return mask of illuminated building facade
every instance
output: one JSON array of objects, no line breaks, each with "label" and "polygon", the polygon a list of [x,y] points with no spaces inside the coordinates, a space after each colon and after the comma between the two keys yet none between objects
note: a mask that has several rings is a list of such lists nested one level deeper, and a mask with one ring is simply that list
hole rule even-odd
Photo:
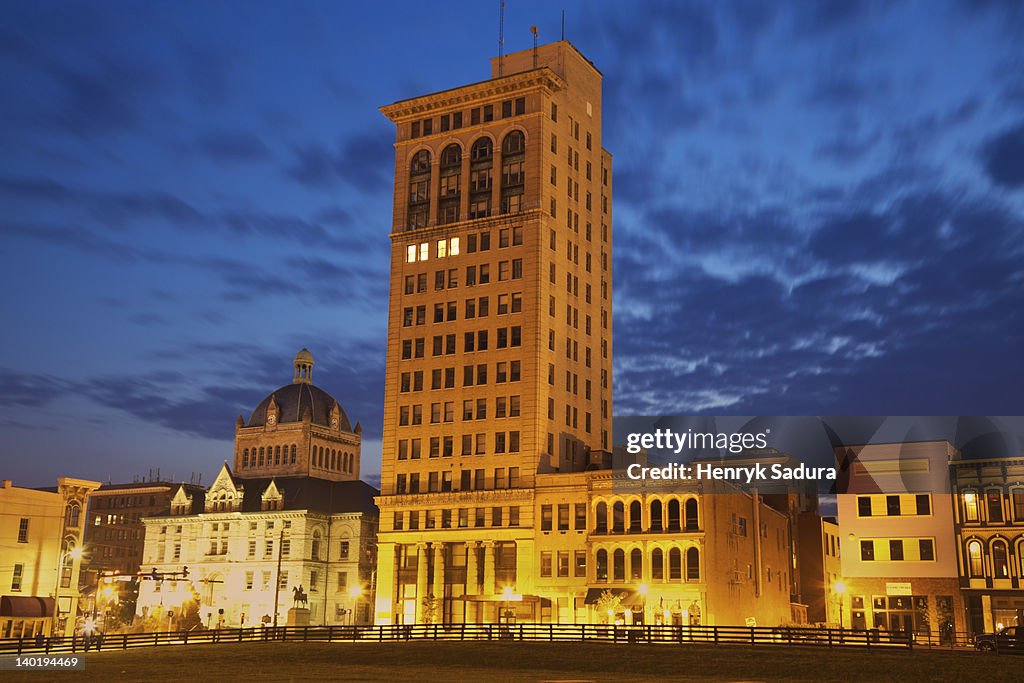
[{"label": "illuminated building facade", "polygon": [[171,501],[179,489],[184,489],[197,503],[196,513],[202,511],[203,487],[193,484],[180,485],[171,482],[155,481],[145,481],[123,484],[104,484],[90,495],[85,540],[89,550],[84,569],[86,573],[109,575],[135,576],[139,572],[144,546],[144,526],[143,521],[146,517],[169,514],[171,508]]},{"label": "illuminated building facade", "polygon": [[[382,623],[424,621],[426,616],[454,621],[496,621],[498,596],[506,585],[529,595],[538,557],[534,546],[537,476],[544,473],[581,471],[590,463],[592,451],[609,448],[611,435],[611,156],[602,147],[601,73],[571,45],[563,41],[493,60],[490,80],[399,102],[381,109],[396,125],[395,183],[383,443],[378,619]],[[438,599],[439,609],[429,608],[428,595]]]},{"label": "illuminated building facade", "polygon": [[[564,41],[494,59],[489,80],[394,103],[381,110],[396,125],[394,194],[379,543],[376,618],[378,623],[604,622],[610,619],[706,623],[781,622],[789,619],[789,543],[784,534],[785,518],[741,490],[676,492],[632,487],[611,471],[612,359],[611,318],[612,253],[611,156],[602,146],[601,73],[569,43]],[[609,616],[600,596],[608,589],[621,598]]]},{"label": "illuminated building facade", "polygon": [[4,480],[0,492],[0,621],[0,638],[31,637],[35,635],[72,635],[76,625],[79,601],[79,578],[84,550],[83,540],[89,494],[99,486],[99,482],[60,477],[55,488],[33,489],[15,487],[10,480]]},{"label": "illuminated building facade", "polygon": [[948,638],[951,630],[962,632],[966,629],[959,582],[953,511],[948,464],[960,455],[947,441],[926,441],[837,447],[837,460],[849,477],[847,492],[837,496],[843,590],[844,627],[859,629],[877,628],[893,632],[927,635],[937,639]]},{"label": "illuminated building facade", "polygon": [[293,382],[265,397],[246,422],[239,418],[236,431],[234,469],[225,464],[203,498],[203,511],[193,515],[196,494],[181,485],[171,502],[170,514],[143,519],[146,531],[137,615],[167,620],[170,627],[188,602],[198,602],[201,621],[211,628],[285,624],[296,587],[307,595],[310,625],[371,623],[377,513],[373,500],[378,491],[359,479],[361,427],[352,427],[346,413],[332,396],[312,384],[313,357],[304,349],[296,356]]},{"label": "illuminated building facade", "polygon": [[956,548],[960,579],[970,631],[975,634],[993,631],[1001,627],[1024,625],[1024,457],[971,460],[955,460],[951,465],[955,497],[954,517],[957,531]]}]

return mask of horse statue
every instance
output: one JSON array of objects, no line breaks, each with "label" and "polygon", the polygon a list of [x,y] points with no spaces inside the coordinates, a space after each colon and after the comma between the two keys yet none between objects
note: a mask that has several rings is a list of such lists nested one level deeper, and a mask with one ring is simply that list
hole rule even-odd
[{"label": "horse statue", "polygon": [[293,588],[293,608],[299,607],[300,603],[303,608],[308,608],[308,604],[307,595],[300,584],[299,586]]}]

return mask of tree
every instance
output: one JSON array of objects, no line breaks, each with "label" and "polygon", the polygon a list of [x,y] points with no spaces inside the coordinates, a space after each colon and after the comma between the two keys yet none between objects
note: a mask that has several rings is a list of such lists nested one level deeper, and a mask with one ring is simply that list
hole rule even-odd
[{"label": "tree", "polygon": [[437,616],[440,608],[440,600],[432,594],[431,594],[424,597],[421,602],[423,619],[424,623],[428,624],[432,624]]},{"label": "tree", "polygon": [[614,623],[614,616],[622,600],[621,594],[607,589],[602,592],[597,601],[596,605],[600,614],[604,616],[609,624]]}]

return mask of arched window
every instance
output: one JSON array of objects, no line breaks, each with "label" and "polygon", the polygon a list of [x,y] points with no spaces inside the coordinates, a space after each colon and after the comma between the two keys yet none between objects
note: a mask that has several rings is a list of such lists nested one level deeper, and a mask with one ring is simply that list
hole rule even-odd
[{"label": "arched window", "polygon": [[311,558],[314,560],[320,560],[321,535],[319,530],[314,530],[311,547]]},{"label": "arched window", "polygon": [[624,515],[625,511],[624,502],[618,501],[613,504],[612,511],[612,533],[624,533]]},{"label": "arched window", "polygon": [[623,549],[616,549],[613,553],[613,581],[625,581],[625,553]]},{"label": "arched window", "polygon": [[663,531],[662,509],[663,509],[662,504],[660,500],[655,500],[651,503],[650,512],[650,532],[659,532]]},{"label": "arched window", "polygon": [[274,462],[275,466],[280,464],[281,448],[279,445],[275,447],[275,455]]},{"label": "arched window", "polygon": [[656,548],[652,551],[651,562],[651,566],[652,580],[659,581],[664,580],[664,559],[663,552],[660,548]]},{"label": "arched window", "polygon": [[248,467],[249,461],[249,450],[247,447],[243,452],[243,459],[242,464],[243,468]]},{"label": "arched window", "polygon": [[77,504],[73,503],[68,505],[66,509],[65,524],[67,528],[77,528],[79,524],[80,508]]},{"label": "arched window", "polygon": [[411,230],[426,227],[429,208],[429,195],[431,166],[430,153],[426,150],[421,150],[413,156],[410,167],[409,195],[407,229]]},{"label": "arched window", "polygon": [[456,144],[450,144],[443,150],[440,161],[440,184],[438,208],[438,224],[454,223],[460,220],[459,214],[461,191],[461,168],[462,154],[461,147]]},{"label": "arched window", "polygon": [[629,513],[630,519],[630,532],[635,533],[640,533],[642,530],[642,506],[640,501],[634,501],[630,503]]},{"label": "arched window", "polygon": [[995,579],[1004,579],[1009,578],[1008,553],[1006,543],[1001,540],[995,540],[992,545],[993,573]]},{"label": "arched window", "polygon": [[462,153],[461,147],[454,143],[447,146],[441,154],[440,163],[442,170],[448,170],[461,167]]},{"label": "arched window", "polygon": [[501,197],[501,213],[516,213],[522,211],[522,199],[525,182],[524,164],[525,160],[525,139],[521,131],[512,131],[504,139],[502,146],[502,174]]},{"label": "arched window", "polygon": [[595,522],[595,533],[607,533],[608,529],[607,523],[608,517],[608,513],[607,504],[603,502],[599,502],[596,509]]},{"label": "arched window", "polygon": [[968,543],[967,550],[969,574],[973,578],[979,578],[984,576],[983,566],[982,547],[980,541],[973,540]]},{"label": "arched window", "polygon": [[687,581],[700,581],[700,554],[698,548],[692,547],[686,551],[686,575]]},{"label": "arched window", "polygon": [[264,447],[260,447],[259,450],[258,464],[261,468],[264,464],[264,451],[265,451]]},{"label": "arched window", "polygon": [[643,573],[643,552],[639,549],[633,549],[630,554],[630,576],[631,580],[638,580],[642,579]]},{"label": "arched window", "polygon": [[491,215],[491,200],[493,152],[492,141],[486,137],[482,137],[475,141],[471,149],[469,219],[483,218]]},{"label": "arched window", "polygon": [[291,454],[290,463],[295,465],[296,461],[297,448],[295,444],[294,443],[291,447]]},{"label": "arched window", "polygon": [[679,548],[671,548],[669,552],[669,580],[682,580],[682,555]]},{"label": "arched window", "polygon": [[604,582],[608,580],[608,558],[607,551],[603,549],[598,549],[596,556],[596,581]]},{"label": "arched window", "polygon": [[673,499],[668,502],[668,531],[680,531],[680,504],[677,499]]},{"label": "arched window", "polygon": [[488,137],[484,136],[475,141],[471,148],[471,160],[473,163],[489,161],[493,158],[493,141]]},{"label": "arched window", "polygon": [[688,531],[695,531],[699,529],[698,512],[698,504],[696,498],[689,498],[685,504],[685,529]]}]

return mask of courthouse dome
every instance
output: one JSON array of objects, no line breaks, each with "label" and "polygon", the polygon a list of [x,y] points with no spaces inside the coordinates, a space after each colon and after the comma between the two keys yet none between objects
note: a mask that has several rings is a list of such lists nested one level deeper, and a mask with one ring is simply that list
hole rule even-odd
[{"label": "courthouse dome", "polygon": [[268,410],[272,404],[276,407],[277,416],[276,421],[281,424],[302,422],[307,411],[312,423],[331,428],[331,413],[337,405],[339,416],[337,428],[351,433],[352,429],[348,416],[334,397],[312,384],[313,357],[307,349],[302,349],[294,359],[295,376],[291,384],[280,387],[262,400],[253,411],[247,423],[248,428],[267,425]]}]

